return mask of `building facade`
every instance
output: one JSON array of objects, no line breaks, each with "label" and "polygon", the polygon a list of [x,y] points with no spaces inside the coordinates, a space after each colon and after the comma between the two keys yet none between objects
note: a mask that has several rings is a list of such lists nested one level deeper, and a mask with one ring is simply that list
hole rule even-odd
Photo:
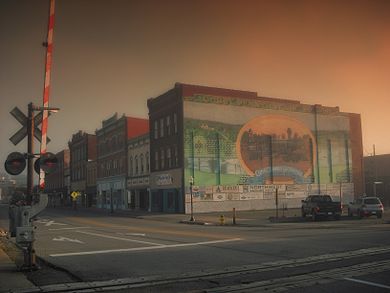
[{"label": "building facade", "polygon": [[128,175],[127,184],[129,208],[131,209],[138,210],[151,211],[151,205],[149,184],[150,166],[150,146],[149,133],[145,134],[128,140]]},{"label": "building facade", "polygon": [[151,210],[161,212],[184,213],[184,186],[183,167],[184,163],[183,124],[183,101],[176,87],[163,95],[156,98],[148,100],[150,135],[150,167],[151,171],[150,178],[151,202]]},{"label": "building facade", "polygon": [[89,160],[86,167],[87,171],[86,184],[86,194],[91,194],[95,195],[93,196],[88,197],[86,202],[87,206],[92,207],[96,207],[97,203],[96,195],[97,193],[97,161],[95,160]]},{"label": "building facade", "polygon": [[68,179],[66,175],[69,171],[70,159],[70,150],[66,149],[62,151],[55,154],[58,160],[58,165],[56,169],[50,174],[46,174],[45,179],[45,192],[48,193],[49,201],[48,205],[53,207],[58,206],[66,205],[69,195],[70,188],[69,184],[66,179]]},{"label": "building facade", "polygon": [[149,130],[148,120],[144,119],[122,116],[119,119],[117,113],[108,119],[103,121],[101,129],[96,130],[97,142],[97,191],[98,195],[97,200],[97,206],[101,208],[109,209],[113,211],[117,209],[128,209],[131,203],[131,198],[128,197],[127,187],[128,155],[127,143],[128,139],[147,133]]},{"label": "building facade", "polygon": [[378,196],[381,200],[385,206],[390,206],[390,154],[385,154],[381,155],[376,155],[372,156],[364,157],[365,186],[365,194],[369,196]]},{"label": "building facade", "polygon": [[[347,202],[363,191],[362,152],[362,139],[360,115],[340,112],[338,107],[331,107],[303,104],[298,101],[261,97],[252,92],[180,84],[176,84],[173,89],[157,97],[148,100],[151,147],[150,145],[151,167],[150,185],[152,198],[152,206],[167,212],[189,212],[192,193],[194,211],[201,212],[230,210],[234,208],[244,210],[274,208],[277,196],[279,205],[298,208],[302,199],[312,193],[326,193]],[[194,180],[191,193],[190,177]]]},{"label": "building facade", "polygon": [[78,204],[86,207],[90,206],[91,203],[95,201],[96,196],[96,192],[90,189],[87,189],[87,167],[88,161],[92,161],[96,160],[97,156],[96,143],[96,136],[92,134],[84,133],[86,132],[79,131],[72,136],[72,140],[68,144],[70,152],[70,193],[79,191],[80,195],[77,199]]}]

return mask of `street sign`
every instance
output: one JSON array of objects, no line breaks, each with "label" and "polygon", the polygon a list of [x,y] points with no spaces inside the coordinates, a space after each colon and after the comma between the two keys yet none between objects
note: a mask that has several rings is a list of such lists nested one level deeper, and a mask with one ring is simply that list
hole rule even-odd
[{"label": "street sign", "polygon": [[71,194],[71,196],[74,202],[75,200],[76,202],[77,197],[81,195],[81,193],[77,191],[73,191]]},{"label": "street sign", "polygon": [[[10,139],[11,142],[15,145],[17,145],[27,134],[27,129],[28,119],[26,115],[17,107],[15,107],[10,113],[21,125],[22,123],[22,128],[17,131]],[[41,135],[42,135],[41,131],[38,127],[42,122],[43,113],[41,112],[35,116],[34,119],[34,135],[39,142],[41,142]],[[47,142],[51,141],[47,138]],[[49,114],[50,116],[50,111]]]}]

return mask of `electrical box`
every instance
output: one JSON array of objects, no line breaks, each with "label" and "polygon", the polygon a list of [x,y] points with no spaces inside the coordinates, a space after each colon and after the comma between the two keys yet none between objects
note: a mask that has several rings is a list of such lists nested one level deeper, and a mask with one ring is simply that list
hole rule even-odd
[{"label": "electrical box", "polygon": [[34,227],[30,226],[26,226],[22,227],[17,227],[16,230],[16,243],[30,243],[34,241]]}]

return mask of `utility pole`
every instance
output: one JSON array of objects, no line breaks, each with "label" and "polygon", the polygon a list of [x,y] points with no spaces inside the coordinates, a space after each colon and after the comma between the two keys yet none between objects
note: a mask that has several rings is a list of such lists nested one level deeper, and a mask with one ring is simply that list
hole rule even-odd
[{"label": "utility pole", "polygon": [[374,174],[373,189],[374,195],[376,198],[376,190],[377,174],[377,168],[376,155],[376,151],[375,144],[373,144],[373,156],[374,170]]}]

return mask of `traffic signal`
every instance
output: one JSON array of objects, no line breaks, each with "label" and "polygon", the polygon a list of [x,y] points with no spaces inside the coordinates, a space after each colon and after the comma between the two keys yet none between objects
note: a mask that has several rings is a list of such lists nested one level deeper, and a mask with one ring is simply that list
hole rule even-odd
[{"label": "traffic signal", "polygon": [[21,173],[22,173],[26,166],[26,161],[25,157],[22,153],[16,152],[12,152],[12,153],[8,155],[4,165],[5,167],[6,172],[12,175],[17,175]]},{"label": "traffic signal", "polygon": [[39,162],[40,167],[46,174],[50,174],[54,172],[57,168],[58,164],[58,159],[53,153],[47,152],[40,157]]}]

